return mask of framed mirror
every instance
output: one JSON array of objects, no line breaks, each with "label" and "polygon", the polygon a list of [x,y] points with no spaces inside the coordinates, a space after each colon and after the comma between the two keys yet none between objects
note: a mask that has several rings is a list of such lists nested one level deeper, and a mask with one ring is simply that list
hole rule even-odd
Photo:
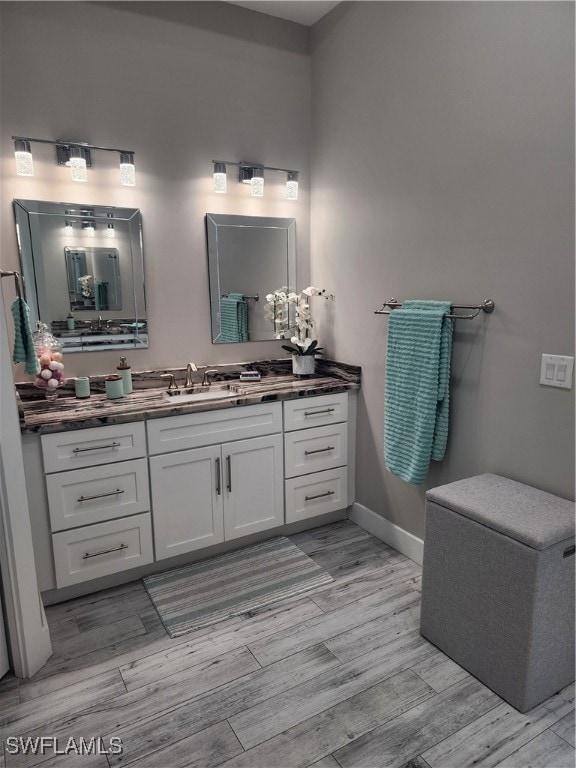
[{"label": "framed mirror", "polygon": [[66,352],[77,352],[148,347],[148,333],[146,317],[141,217],[139,209],[15,199],[14,206],[17,236],[26,302],[29,306],[32,328],[38,320],[45,323],[62,344]]},{"label": "framed mirror", "polygon": [[266,295],[285,285],[289,291],[294,291],[296,283],[296,221],[292,218],[257,217],[206,213],[207,242],[209,269],[212,342],[217,343],[270,340],[275,338],[274,324],[265,311]]}]

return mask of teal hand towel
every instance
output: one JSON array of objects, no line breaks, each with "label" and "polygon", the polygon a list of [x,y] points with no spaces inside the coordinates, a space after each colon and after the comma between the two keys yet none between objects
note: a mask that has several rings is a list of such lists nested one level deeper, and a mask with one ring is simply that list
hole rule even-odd
[{"label": "teal hand towel", "polygon": [[109,310],[108,297],[108,283],[104,282],[97,282],[95,286],[95,305],[96,303],[95,309],[98,311]]},{"label": "teal hand towel", "polygon": [[232,293],[222,297],[220,303],[220,332],[219,341],[224,342],[240,342],[248,340],[248,312],[247,303],[243,294],[237,293]]},{"label": "teal hand towel", "polygon": [[444,455],[448,436],[450,367],[453,327],[453,320],[445,317],[451,310],[451,302],[425,301],[408,301],[390,315],[386,369],[384,458],[387,469],[407,482],[420,485],[424,480],[431,460],[440,461]]},{"label": "teal hand towel", "polygon": [[30,311],[28,306],[22,298],[17,298],[11,306],[11,310],[14,322],[14,338],[13,363],[25,362],[25,373],[32,375],[37,375],[40,371],[40,365],[34,349],[29,317]]}]

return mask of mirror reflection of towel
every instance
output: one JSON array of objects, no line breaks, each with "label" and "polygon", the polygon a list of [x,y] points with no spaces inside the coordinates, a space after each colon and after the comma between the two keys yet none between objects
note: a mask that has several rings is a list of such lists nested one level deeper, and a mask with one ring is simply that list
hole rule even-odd
[{"label": "mirror reflection of towel", "polygon": [[108,283],[104,282],[97,282],[95,288],[95,310],[109,310],[108,297]]},{"label": "mirror reflection of towel", "polygon": [[224,342],[240,342],[248,340],[248,311],[247,302],[242,293],[231,293],[226,296],[223,296],[220,301],[220,332],[219,341]]}]

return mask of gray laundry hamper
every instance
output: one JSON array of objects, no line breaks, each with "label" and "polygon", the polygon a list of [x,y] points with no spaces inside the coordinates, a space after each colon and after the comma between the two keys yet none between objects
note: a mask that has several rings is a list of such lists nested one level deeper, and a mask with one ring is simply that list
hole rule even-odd
[{"label": "gray laundry hamper", "polygon": [[574,681],[574,503],[518,482],[492,474],[484,474],[433,489],[426,493],[426,521],[422,583],[421,634],[522,713],[526,711]]}]

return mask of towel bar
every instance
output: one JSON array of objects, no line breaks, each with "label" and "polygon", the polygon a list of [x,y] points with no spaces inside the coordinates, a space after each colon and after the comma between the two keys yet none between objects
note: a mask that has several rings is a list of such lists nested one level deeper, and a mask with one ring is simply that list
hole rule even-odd
[{"label": "towel bar", "polygon": [[21,287],[20,283],[21,279],[20,273],[16,271],[8,271],[0,270],[0,278],[9,277],[14,277],[15,287],[16,293],[18,298],[22,298],[22,294]]},{"label": "towel bar", "polygon": [[[473,319],[482,311],[488,314],[493,313],[495,306],[494,300],[488,299],[477,305],[451,305],[456,309],[463,309],[476,310],[472,313],[468,314],[449,314],[445,317],[456,319]],[[402,307],[402,302],[398,302],[396,299],[392,298],[385,302],[380,310],[374,311],[374,314],[380,315],[381,314],[390,315],[392,310]],[[390,307],[390,310],[386,310],[386,307]]]},{"label": "towel bar", "polygon": [[[255,294],[257,295],[251,296],[243,295],[244,300],[250,300],[259,301],[259,294]],[[222,293],[221,298],[226,298],[231,294],[223,294]]]}]

